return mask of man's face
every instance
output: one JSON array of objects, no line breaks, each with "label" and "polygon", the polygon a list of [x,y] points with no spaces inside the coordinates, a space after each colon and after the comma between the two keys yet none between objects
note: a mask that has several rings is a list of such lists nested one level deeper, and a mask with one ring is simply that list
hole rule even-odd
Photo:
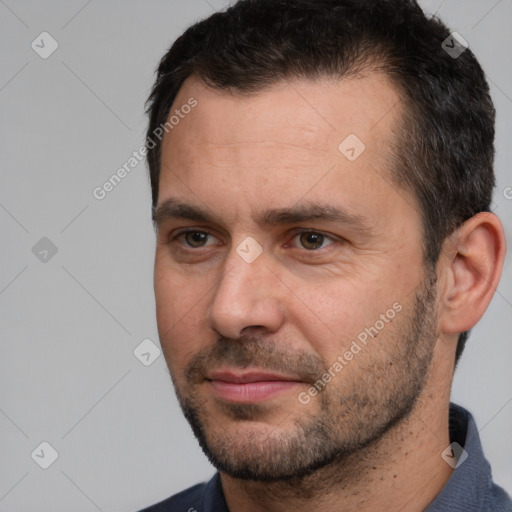
[{"label": "man's face", "polygon": [[[211,90],[193,78],[185,82],[170,113],[195,98],[198,105],[171,130],[163,142],[154,284],[160,340],[182,409],[209,458],[220,470],[240,478],[271,480],[303,475],[370,444],[410,412],[425,383],[436,337],[435,286],[425,280],[421,240],[421,219],[412,195],[395,187],[387,172],[393,129],[402,110],[397,92],[383,76],[374,75],[332,83],[326,81],[281,83],[257,94],[240,96]],[[206,218],[194,218],[171,206],[170,199],[206,212]],[[338,217],[307,214],[339,211]]]}]

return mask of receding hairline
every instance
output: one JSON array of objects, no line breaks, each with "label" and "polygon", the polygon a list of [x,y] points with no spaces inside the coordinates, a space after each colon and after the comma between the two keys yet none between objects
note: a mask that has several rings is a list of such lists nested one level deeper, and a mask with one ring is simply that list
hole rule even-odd
[{"label": "receding hairline", "polygon": [[[371,129],[375,128],[387,116],[394,113],[394,120],[390,127],[390,136],[386,146],[388,150],[379,163],[385,164],[382,169],[393,185],[398,187],[413,198],[415,208],[422,212],[413,186],[403,179],[403,169],[397,169],[399,157],[405,151],[403,141],[407,133],[413,126],[416,120],[417,111],[413,100],[407,93],[405,88],[390,70],[394,69],[392,63],[388,63],[384,57],[372,54],[357,65],[351,66],[342,74],[321,72],[313,76],[300,76],[290,75],[283,78],[279,78],[253,88],[224,87],[217,84],[209,84],[198,72],[193,72],[183,80],[170,108],[166,120],[172,115],[173,109],[178,108],[180,104],[187,101],[188,96],[181,98],[185,87],[194,84],[207,94],[229,95],[233,97],[242,99],[261,95],[294,83],[308,83],[312,84],[321,82],[335,84],[349,80],[360,80],[378,76],[396,93],[397,102],[389,109],[383,115]],[[164,145],[163,140],[159,149],[161,155]],[[160,161],[159,175],[162,166]],[[166,133],[164,140],[168,137]]]},{"label": "receding hairline", "polygon": [[192,65],[190,73],[184,78],[169,109],[169,113],[175,105],[176,100],[186,83],[194,82],[203,86],[205,91],[229,94],[242,97],[261,94],[292,82],[316,82],[323,81],[335,83],[345,80],[356,79],[363,79],[373,75],[379,75],[389,80],[390,85],[394,87],[399,93],[406,93],[398,81],[393,79],[393,71],[396,67],[392,58],[378,44],[374,44],[346,67],[342,72],[337,70],[325,70],[312,68],[300,71],[294,69],[277,71],[271,76],[258,80],[248,79],[245,83],[231,86],[222,84],[210,76],[210,72],[204,70],[200,67]]},{"label": "receding hairline", "polygon": [[[201,90],[209,94],[229,95],[235,98],[243,99],[261,95],[294,83],[315,83],[322,82],[336,84],[348,80],[358,80],[377,76],[382,78],[396,94],[397,102],[389,109],[383,115],[371,129],[378,125],[386,116],[395,113],[394,121],[391,125],[390,136],[387,146],[388,150],[381,162],[386,164],[383,170],[392,181],[394,185],[399,187],[405,192],[413,196],[416,208],[420,209],[414,188],[411,184],[400,178],[400,170],[396,168],[399,155],[398,152],[404,151],[402,142],[407,132],[413,126],[417,113],[414,103],[403,86],[388,69],[392,69],[392,65],[388,66],[383,59],[375,57],[366,59],[364,63],[356,69],[343,74],[327,73],[319,73],[315,76],[290,76],[283,78],[277,78],[268,83],[262,84],[255,88],[224,87],[217,84],[210,84],[200,75],[196,72],[191,73],[182,83],[168,112],[167,119],[171,116],[174,109],[188,99],[180,97],[186,85],[193,84],[199,86]],[[164,144],[163,142],[159,149],[161,155]],[[162,166],[160,161],[159,175]],[[168,137],[169,134],[165,134],[164,139]]]}]

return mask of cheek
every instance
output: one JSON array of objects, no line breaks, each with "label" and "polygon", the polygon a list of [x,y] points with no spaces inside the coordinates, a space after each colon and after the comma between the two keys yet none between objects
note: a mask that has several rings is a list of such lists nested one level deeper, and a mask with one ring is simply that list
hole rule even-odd
[{"label": "cheek", "polygon": [[[361,344],[360,340],[367,341],[373,339],[369,333],[380,335],[390,334],[394,327],[390,317],[398,316],[393,309],[393,294],[386,294],[385,291],[360,280],[359,282],[339,281],[320,288],[303,288],[298,294],[301,300],[296,303],[292,322],[297,325],[299,330],[312,349],[322,358],[325,364],[330,365],[340,356],[350,350],[354,342]],[[391,311],[390,315],[384,319],[388,322],[381,321],[381,315],[386,316],[386,311]]]},{"label": "cheek", "polygon": [[176,267],[171,264],[164,248],[158,248],[156,253],[154,269],[154,287],[157,317],[159,324],[168,328],[182,316],[184,315],[189,292],[192,287],[184,276],[177,272]]},{"label": "cheek", "polygon": [[154,286],[156,310],[157,322],[161,337],[170,329],[179,316],[179,311],[178,290],[179,288],[172,279],[155,270]]},{"label": "cheek", "polygon": [[202,314],[202,302],[198,302],[197,297],[190,293],[184,283],[174,275],[162,273],[156,266],[154,283],[157,323],[159,336],[164,355],[169,366],[173,368],[178,368],[182,366],[184,361],[197,349],[196,345],[201,338],[199,331],[199,320]]},{"label": "cheek", "polygon": [[354,334],[358,332],[359,326],[365,322],[365,309],[360,304],[361,298],[343,282],[333,280],[330,286],[304,286],[303,282],[301,286],[290,287],[296,291],[297,298],[290,303],[289,320],[293,329],[298,331],[306,344],[305,349],[310,351],[312,350],[328,365],[335,361],[337,356],[344,353],[350,345]]},{"label": "cheek", "polygon": [[183,316],[175,307],[172,312],[164,306],[159,305],[157,308],[157,320],[159,337],[164,357],[168,367],[172,374],[179,379],[181,379],[181,372],[184,368],[192,355],[194,355],[200,348],[198,344],[202,337],[200,332],[196,331],[194,328],[193,322],[189,320],[192,314]]},{"label": "cheek", "polygon": [[181,372],[185,367],[190,358],[200,350],[207,341],[208,337],[204,325],[208,297],[203,297],[204,293],[199,296],[197,292],[198,287],[191,286],[190,278],[181,277],[174,272],[164,271],[156,264],[154,285],[155,291],[156,317],[160,342],[165,359],[170,370],[176,378],[181,379]]}]

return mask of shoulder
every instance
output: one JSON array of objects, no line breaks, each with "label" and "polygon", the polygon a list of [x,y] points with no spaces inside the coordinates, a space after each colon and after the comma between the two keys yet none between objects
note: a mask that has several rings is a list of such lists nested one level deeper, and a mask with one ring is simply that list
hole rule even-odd
[{"label": "shoulder", "polygon": [[200,504],[202,503],[207,483],[200,483],[182,491],[162,501],[140,511],[141,512],[169,512],[173,511],[190,512],[199,511]]},{"label": "shoulder", "polygon": [[499,512],[512,512],[512,502],[509,495],[493,481],[492,472],[490,465],[484,454],[479,434],[474,418],[470,412],[458,405],[451,403],[449,420],[450,426],[450,437],[452,453],[456,458],[452,462],[453,472],[443,489],[425,511],[430,512],[439,512],[461,510],[471,510]]},{"label": "shoulder", "polygon": [[224,511],[225,504],[220,484],[220,480],[217,472],[210,481],[197,484],[182,491],[162,501],[138,512],[211,512]]}]

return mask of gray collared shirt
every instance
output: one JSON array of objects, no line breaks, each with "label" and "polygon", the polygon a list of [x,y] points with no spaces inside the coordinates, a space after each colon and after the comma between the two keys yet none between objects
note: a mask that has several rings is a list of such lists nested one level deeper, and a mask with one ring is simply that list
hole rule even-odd
[{"label": "gray collared shirt", "polygon": [[[512,500],[504,490],[493,482],[491,468],[483,453],[482,447],[474,419],[468,411],[452,402],[450,406],[450,439],[452,443],[457,442],[466,452],[468,458],[457,457],[461,462],[454,470],[450,478],[442,490],[424,512],[512,512]],[[229,512],[223,494],[219,473],[217,472],[209,482],[198,484],[140,512]]]},{"label": "gray collared shirt", "polygon": [[450,436],[451,442],[457,442],[464,448],[467,458],[460,457],[461,464],[455,468],[450,478],[436,498],[427,508],[425,512],[466,512],[471,511],[480,512],[512,512],[512,501],[505,491],[493,482],[491,468],[484,455],[478,431],[473,416],[465,409],[453,403],[450,406]]}]

